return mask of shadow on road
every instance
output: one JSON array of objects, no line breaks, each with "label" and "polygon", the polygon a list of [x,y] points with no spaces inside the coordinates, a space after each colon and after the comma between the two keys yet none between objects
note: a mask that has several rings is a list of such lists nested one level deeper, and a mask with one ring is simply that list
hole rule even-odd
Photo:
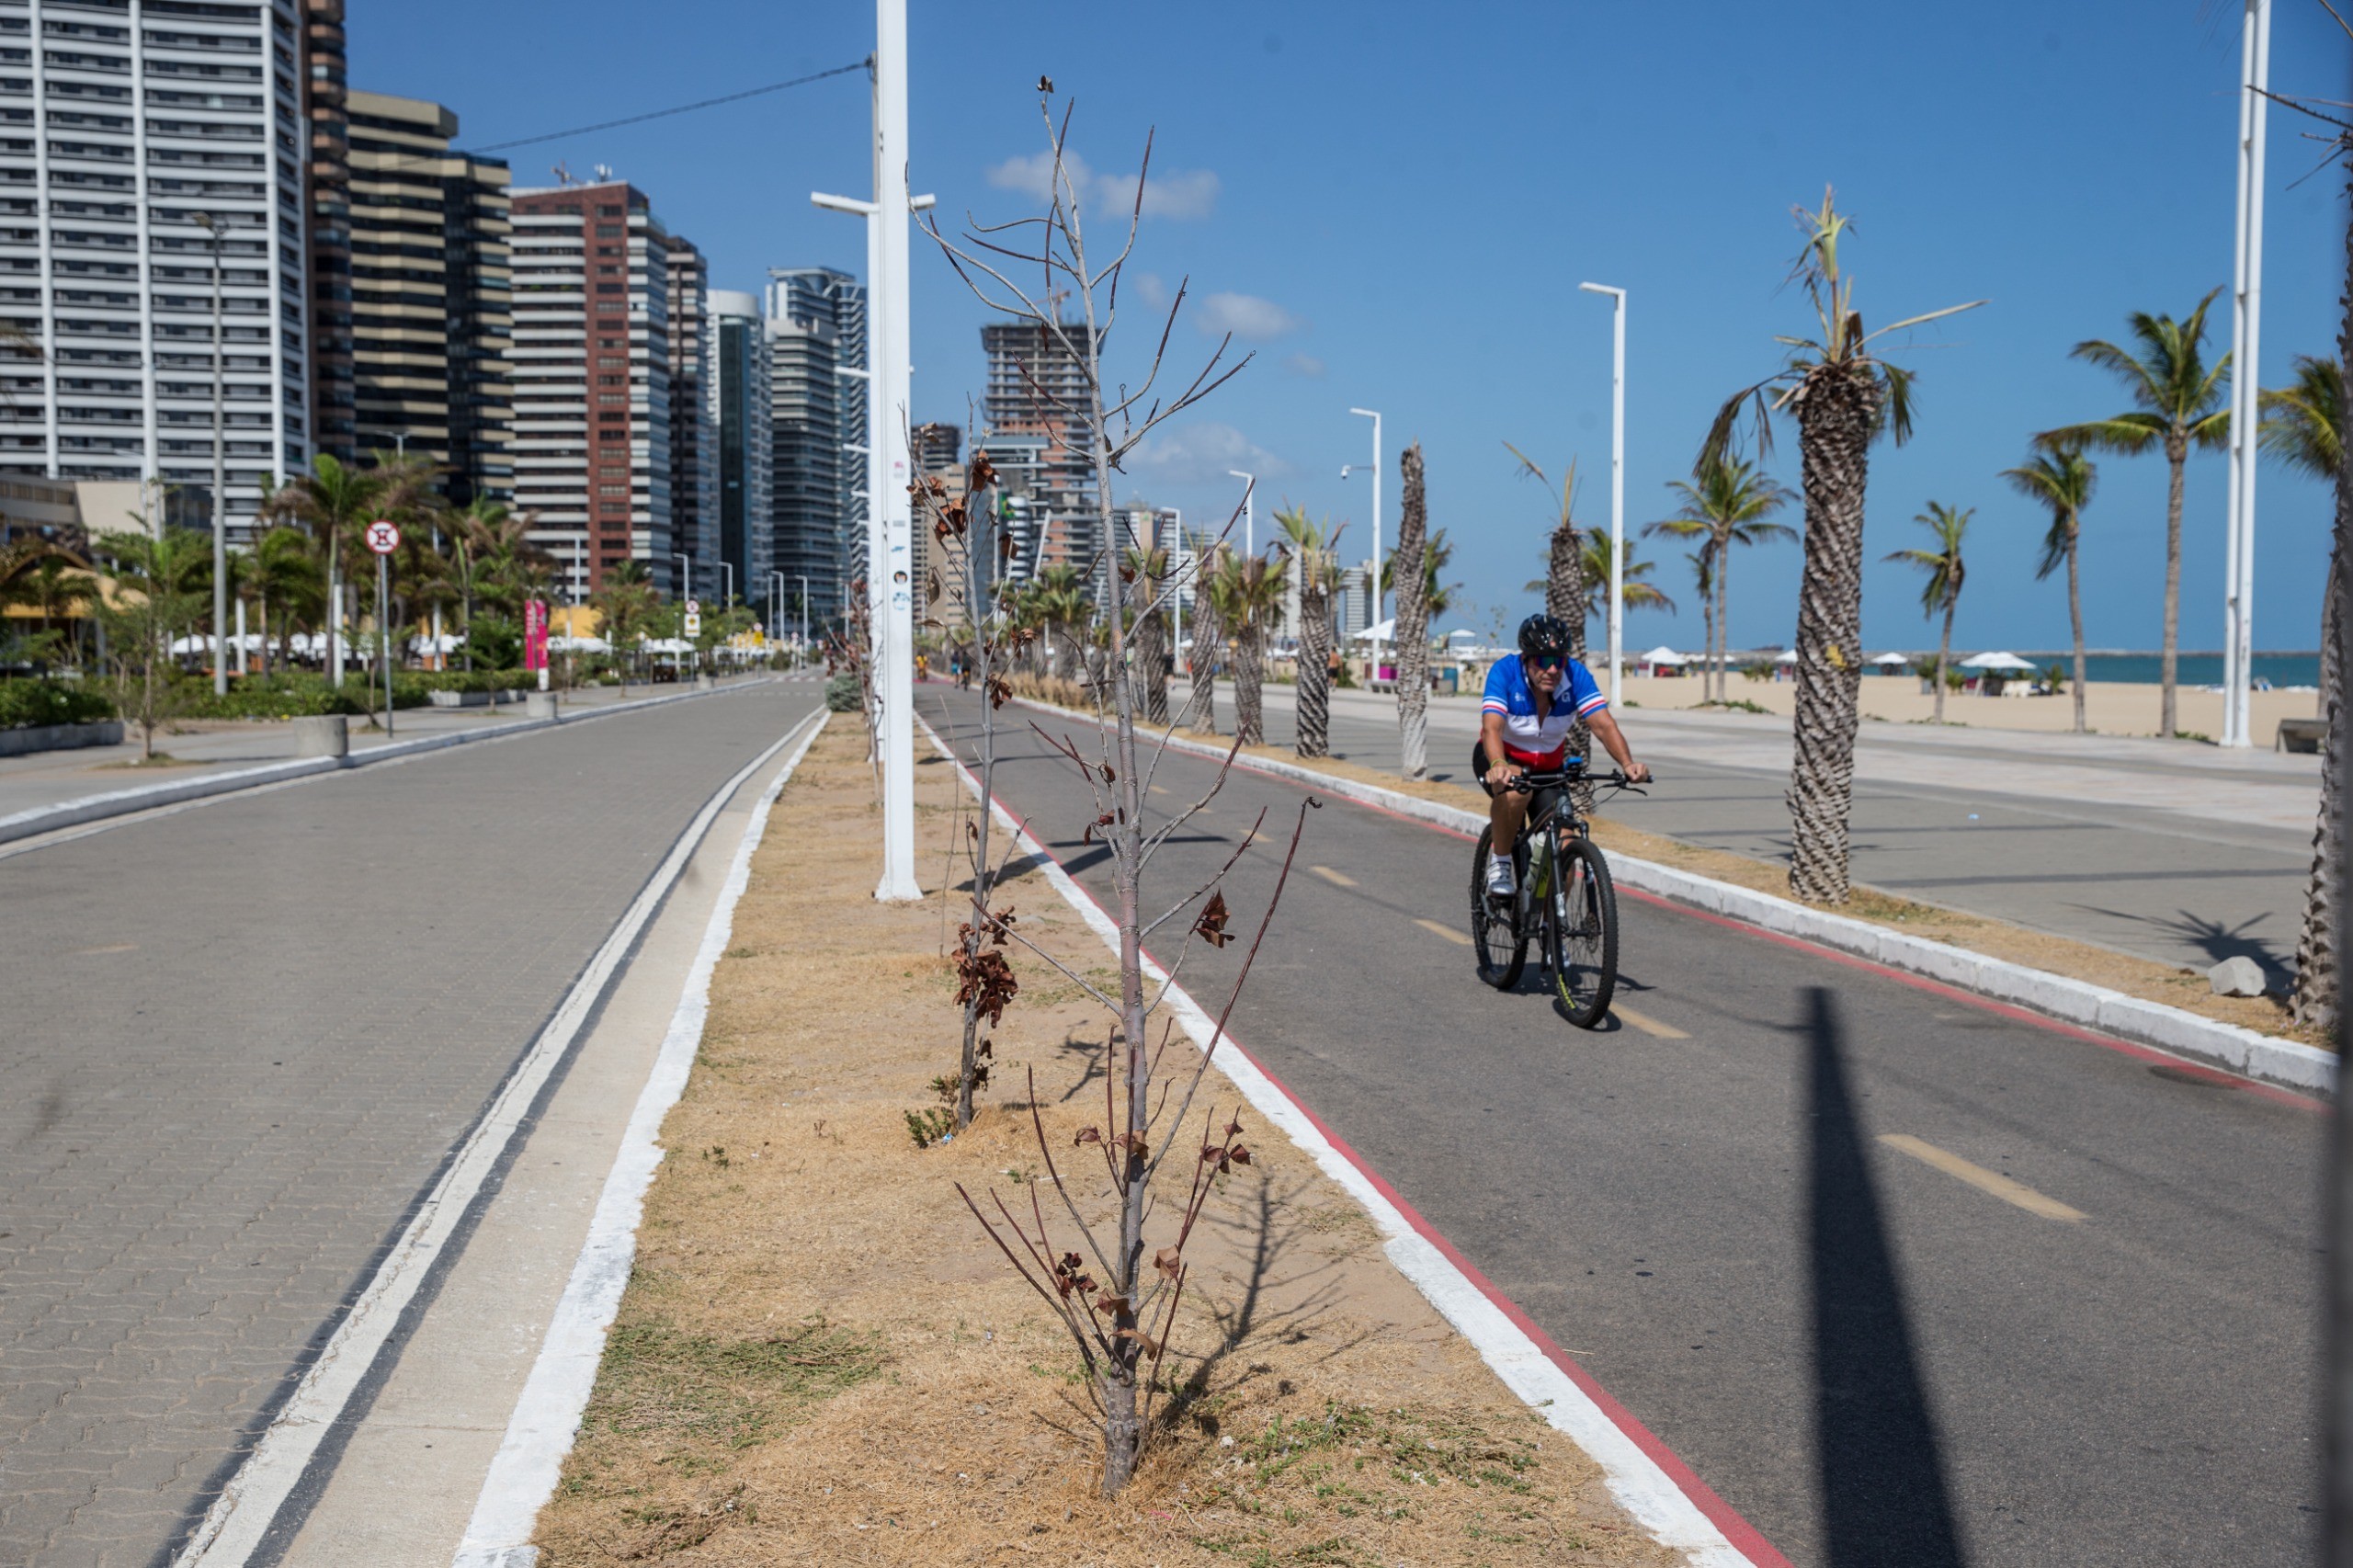
[{"label": "shadow on road", "polygon": [[1943,1472],[1938,1439],[1916,1359],[1896,1267],[1852,1096],[1838,1022],[1829,992],[1816,987],[1807,991],[1809,1149],[1808,1227],[1816,1381],[1816,1441],[1825,1562],[1832,1568],[1957,1568],[1964,1562]]}]

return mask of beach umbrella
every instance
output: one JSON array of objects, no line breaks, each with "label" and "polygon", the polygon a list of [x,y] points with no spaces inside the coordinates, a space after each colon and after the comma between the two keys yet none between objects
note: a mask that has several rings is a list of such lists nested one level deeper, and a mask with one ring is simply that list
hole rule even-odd
[{"label": "beach umbrella", "polygon": [[1907,668],[1913,661],[1910,655],[1890,652],[1878,656],[1869,662],[1873,665],[1891,670]]},{"label": "beach umbrella", "polygon": [[1961,668],[2006,673],[2034,673],[2038,666],[2005,650],[1979,653],[1959,663]]},{"label": "beach umbrella", "polygon": [[1785,649],[1777,654],[1773,662],[1777,665],[1795,665],[1798,661],[1798,654],[1794,649]]},{"label": "beach umbrella", "polygon": [[1689,662],[1688,658],[1666,645],[1663,644],[1639,656],[1638,663],[1653,665],[1680,666]]}]

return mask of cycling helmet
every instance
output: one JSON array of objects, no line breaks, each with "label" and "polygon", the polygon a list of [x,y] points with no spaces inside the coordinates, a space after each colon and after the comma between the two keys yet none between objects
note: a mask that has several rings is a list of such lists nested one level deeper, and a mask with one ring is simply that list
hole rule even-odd
[{"label": "cycling helmet", "polygon": [[1523,659],[1533,660],[1545,657],[1565,660],[1570,653],[1571,631],[1566,622],[1558,618],[1541,613],[1529,617],[1520,626],[1518,636],[1518,648]]}]

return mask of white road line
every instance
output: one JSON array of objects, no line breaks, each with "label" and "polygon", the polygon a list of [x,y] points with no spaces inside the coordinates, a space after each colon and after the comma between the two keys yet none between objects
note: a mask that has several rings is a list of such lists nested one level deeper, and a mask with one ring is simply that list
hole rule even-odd
[{"label": "white road line", "polygon": [[[1363,1170],[1336,1149],[1300,1106],[1236,1046],[1217,1057],[1218,1065],[1269,1122],[1278,1127],[1364,1207],[1384,1236],[1386,1256],[1474,1347],[1503,1381],[1552,1426],[1564,1433],[1601,1467],[1611,1495],[1662,1544],[1683,1554],[1692,1568],[1756,1568],[1644,1449],[1432,1242],[1421,1234]],[[1119,943],[1117,926],[1003,807],[991,802],[995,816],[1017,840],[1062,897],[1116,952]],[[1218,1039],[1215,1021],[1147,957],[1144,970],[1154,983],[1166,985],[1166,1002],[1198,1047],[1208,1051]],[[981,793],[978,780],[917,715],[936,749],[956,766],[976,800]]]},{"label": "white road line", "polygon": [[771,807],[825,722],[823,712],[756,805],[720,892],[654,1064],[623,1135],[577,1260],[484,1482],[454,1562],[460,1568],[526,1568],[535,1558],[529,1544],[540,1510],[552,1494],[595,1381],[608,1333],[632,1267],[643,1198],[664,1156],[658,1139],[663,1121],[682,1093],[702,1040],[715,965],[731,939],[733,912],[747,885],[751,858],[764,835]]},{"label": "white road line", "polygon": [[235,1568],[250,1559],[320,1446],[369,1373],[404,1312],[432,1271],[473,1199],[496,1166],[547,1080],[562,1061],[604,991],[722,810],[742,784],[808,727],[811,739],[824,720],[822,712],[796,726],[728,780],[708,800],[629,908],[506,1081],[281,1409],[175,1561],[175,1568]]}]

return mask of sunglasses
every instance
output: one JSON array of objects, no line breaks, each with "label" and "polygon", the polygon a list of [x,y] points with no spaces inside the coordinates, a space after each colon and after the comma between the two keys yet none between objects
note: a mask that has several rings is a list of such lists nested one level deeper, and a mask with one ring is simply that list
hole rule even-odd
[{"label": "sunglasses", "polygon": [[1550,671],[1562,669],[1564,664],[1564,657],[1561,655],[1538,655],[1531,661],[1537,669]]}]

